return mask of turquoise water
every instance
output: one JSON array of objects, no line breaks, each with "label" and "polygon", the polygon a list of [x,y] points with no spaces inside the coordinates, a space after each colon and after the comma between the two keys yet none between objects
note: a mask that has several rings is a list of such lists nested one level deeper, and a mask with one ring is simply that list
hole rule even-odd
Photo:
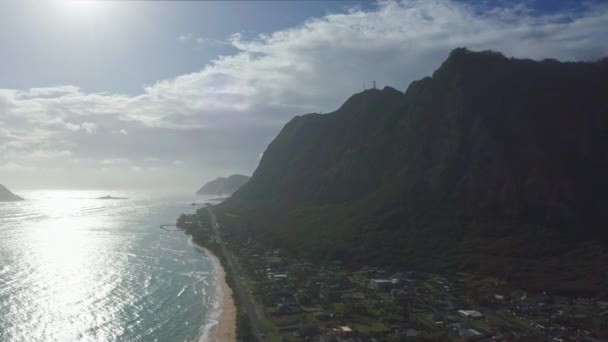
[{"label": "turquoise water", "polygon": [[[204,203],[204,198],[186,194],[143,194],[113,191],[22,191],[18,195],[27,198],[24,202],[0,203],[0,341],[179,341],[208,340],[209,327],[213,325],[219,304],[216,300],[212,264],[205,254],[190,245],[188,237],[181,232],[170,232],[159,229],[159,224],[174,223],[180,213],[193,211]],[[106,195],[129,197],[125,200],[95,200]],[[198,202],[199,206],[190,206],[191,202]]]}]

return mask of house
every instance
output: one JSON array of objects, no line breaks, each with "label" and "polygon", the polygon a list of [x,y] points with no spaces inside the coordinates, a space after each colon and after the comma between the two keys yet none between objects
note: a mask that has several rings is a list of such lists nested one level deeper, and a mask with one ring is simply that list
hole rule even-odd
[{"label": "house", "polygon": [[598,307],[602,310],[604,310],[608,309],[608,301],[597,301],[596,303]]},{"label": "house", "polygon": [[444,323],[444,315],[438,312],[434,312],[432,315],[432,321],[433,321],[435,325],[443,325]]},{"label": "house", "polygon": [[413,271],[412,271],[405,272],[405,274],[407,279],[423,281],[427,280],[431,278],[431,274],[426,273],[422,272]]},{"label": "house", "polygon": [[564,296],[556,296],[555,295],[554,300],[556,304],[565,305],[569,305],[572,303],[572,299],[569,298]]},{"label": "house", "polygon": [[486,336],[480,332],[474,329],[464,329],[460,332],[462,337],[469,341],[473,341],[482,339]]},{"label": "house", "polygon": [[333,331],[340,336],[348,337],[349,336],[353,336],[354,334],[354,333],[350,327],[346,326],[338,326],[334,328]]},{"label": "house", "polygon": [[358,342],[362,341],[359,338],[355,337],[343,337],[333,334],[325,334],[320,337],[319,341],[322,342]]},{"label": "house", "polygon": [[390,279],[371,279],[368,284],[369,288],[376,290],[382,291],[391,289],[394,285],[392,280]]},{"label": "house", "polygon": [[298,337],[306,339],[313,338],[318,336],[322,334],[322,330],[321,329],[318,325],[312,324],[307,324],[299,327],[297,333]]},{"label": "house", "polygon": [[456,322],[454,323],[449,324],[448,323],[447,328],[454,330],[458,330],[461,329],[462,325],[460,323]]},{"label": "house", "polygon": [[420,332],[420,331],[413,329],[409,329],[405,331],[405,333],[400,337],[404,338],[405,341],[416,341],[419,337],[421,333]]},{"label": "house", "polygon": [[394,300],[402,302],[407,301],[414,298],[415,296],[415,292],[410,290],[411,291],[409,291],[402,289],[390,289],[390,294]]},{"label": "house", "polygon": [[445,301],[439,300],[434,303],[435,307],[442,309],[440,310],[450,311],[456,309],[456,308],[451,301]]},{"label": "house", "polygon": [[314,317],[319,320],[322,321],[328,321],[332,319],[333,315],[329,313],[321,312],[316,312],[315,314],[314,312]]},{"label": "house", "polygon": [[544,294],[539,294],[527,297],[526,301],[532,305],[540,306],[543,306],[552,301],[551,297],[543,293]]},{"label": "house", "polygon": [[485,317],[482,313],[476,310],[458,310],[458,314],[462,317],[470,319],[484,319]]},{"label": "house", "polygon": [[285,280],[287,279],[287,275],[285,274],[274,274],[273,276],[274,280]]},{"label": "house", "polygon": [[302,307],[296,304],[280,304],[279,303],[278,308],[280,314],[297,314],[303,312],[303,311]]},{"label": "house", "polygon": [[530,313],[534,311],[534,309],[531,305],[527,304],[522,304],[520,305],[519,305],[515,308],[514,313],[521,315],[529,314]]}]

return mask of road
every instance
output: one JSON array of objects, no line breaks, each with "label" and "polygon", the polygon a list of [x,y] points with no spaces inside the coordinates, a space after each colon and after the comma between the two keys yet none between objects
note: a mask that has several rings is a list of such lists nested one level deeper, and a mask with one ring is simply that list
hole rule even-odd
[{"label": "road", "polygon": [[219,231],[219,224],[211,206],[207,206],[207,209],[210,215],[211,224],[216,236],[225,260],[226,260],[228,271],[234,281],[235,290],[241,303],[245,310],[251,327],[252,333],[258,341],[265,341],[265,339],[257,313],[256,309],[239,273],[238,273],[237,268],[232,255],[227,249]]}]

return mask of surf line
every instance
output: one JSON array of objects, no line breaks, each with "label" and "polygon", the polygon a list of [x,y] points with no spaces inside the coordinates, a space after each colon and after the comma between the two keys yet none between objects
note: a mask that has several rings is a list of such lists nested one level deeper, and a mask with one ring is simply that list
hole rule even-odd
[{"label": "surf line", "polygon": [[[166,231],[181,231],[181,229],[177,228],[177,226],[173,224],[162,224],[164,225],[160,225],[160,228]],[[166,227],[176,227],[176,229],[169,229]]]}]

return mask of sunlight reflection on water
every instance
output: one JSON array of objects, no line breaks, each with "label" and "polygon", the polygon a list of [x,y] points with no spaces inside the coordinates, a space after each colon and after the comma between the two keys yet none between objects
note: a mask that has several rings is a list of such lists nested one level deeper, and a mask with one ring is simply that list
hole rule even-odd
[{"label": "sunlight reflection on water", "polygon": [[[191,340],[198,335],[209,313],[213,293],[211,265],[206,256],[187,244],[187,238],[180,232],[168,232],[158,229],[159,224],[174,222],[179,213],[193,211],[190,202],[203,200],[192,196],[113,193],[111,195],[131,197],[127,200],[100,200],[94,199],[108,194],[96,191],[30,191],[22,194],[28,201],[16,203],[0,203],[0,285],[0,341],[71,341],[156,340],[160,341]],[[197,289],[204,288],[203,293],[187,290],[193,283]]]}]

